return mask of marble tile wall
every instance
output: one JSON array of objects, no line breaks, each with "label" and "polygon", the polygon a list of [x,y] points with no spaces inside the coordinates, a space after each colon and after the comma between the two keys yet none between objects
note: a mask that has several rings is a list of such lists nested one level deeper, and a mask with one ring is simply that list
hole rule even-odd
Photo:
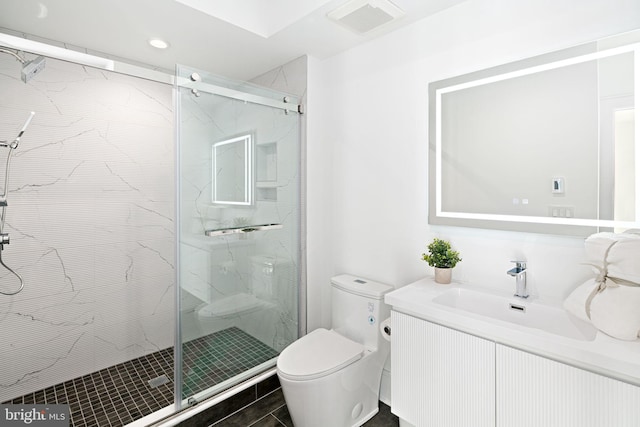
[{"label": "marble tile wall", "polygon": [[[174,324],[174,160],[172,88],[167,85],[49,59],[44,71],[26,85],[20,79],[20,64],[8,55],[0,55],[0,140],[13,138],[31,110],[36,114],[11,161],[8,203],[4,232],[9,232],[11,242],[2,252],[2,260],[23,276],[25,289],[15,296],[0,296],[0,361],[0,401],[119,363],[172,345]],[[17,280],[0,267],[0,291],[17,288]],[[0,148],[0,177],[4,176],[7,148]]]}]

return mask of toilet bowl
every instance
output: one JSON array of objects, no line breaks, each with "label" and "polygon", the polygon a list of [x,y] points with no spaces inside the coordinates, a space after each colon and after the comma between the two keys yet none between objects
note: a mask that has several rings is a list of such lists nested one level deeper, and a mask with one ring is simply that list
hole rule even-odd
[{"label": "toilet bowl", "polygon": [[392,290],[390,286],[349,275],[341,275],[332,278],[332,329],[319,328],[291,344],[281,352],[277,364],[277,372],[288,409],[295,427],[343,427],[360,426],[377,413],[382,370],[390,350],[389,342],[383,338],[378,325],[389,316],[389,307],[383,303],[384,294]]}]

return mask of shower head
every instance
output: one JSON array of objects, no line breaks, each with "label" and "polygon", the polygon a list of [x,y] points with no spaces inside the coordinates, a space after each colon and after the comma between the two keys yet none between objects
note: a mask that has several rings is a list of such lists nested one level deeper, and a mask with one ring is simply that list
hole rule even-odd
[{"label": "shower head", "polygon": [[21,77],[22,81],[26,83],[31,80],[34,76],[44,69],[46,64],[45,58],[43,56],[39,56],[34,59],[30,61],[27,61],[18,54],[18,53],[0,46],[0,53],[5,53],[11,55],[22,64]]},{"label": "shower head", "polygon": [[26,83],[30,80],[37,74],[45,68],[46,62],[44,56],[39,56],[34,59],[30,61],[24,63],[21,72],[21,78],[24,83]]}]

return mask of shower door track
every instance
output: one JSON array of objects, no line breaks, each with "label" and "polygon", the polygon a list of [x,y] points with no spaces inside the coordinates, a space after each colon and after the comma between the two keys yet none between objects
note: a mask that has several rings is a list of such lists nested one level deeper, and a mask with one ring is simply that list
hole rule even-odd
[{"label": "shower door track", "polygon": [[290,97],[285,97],[281,100],[265,97],[211,84],[182,77],[178,77],[176,81],[177,86],[187,88],[192,90],[201,91],[211,94],[219,95],[224,97],[242,101],[281,109],[287,112],[291,112],[303,114],[304,110],[303,105],[288,102]]}]

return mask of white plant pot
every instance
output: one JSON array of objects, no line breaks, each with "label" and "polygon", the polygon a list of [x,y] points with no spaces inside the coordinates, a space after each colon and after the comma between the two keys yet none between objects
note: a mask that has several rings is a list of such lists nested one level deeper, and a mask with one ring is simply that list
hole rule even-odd
[{"label": "white plant pot", "polygon": [[453,268],[442,268],[434,267],[435,269],[435,282],[441,284],[449,284],[451,283],[452,273]]}]

